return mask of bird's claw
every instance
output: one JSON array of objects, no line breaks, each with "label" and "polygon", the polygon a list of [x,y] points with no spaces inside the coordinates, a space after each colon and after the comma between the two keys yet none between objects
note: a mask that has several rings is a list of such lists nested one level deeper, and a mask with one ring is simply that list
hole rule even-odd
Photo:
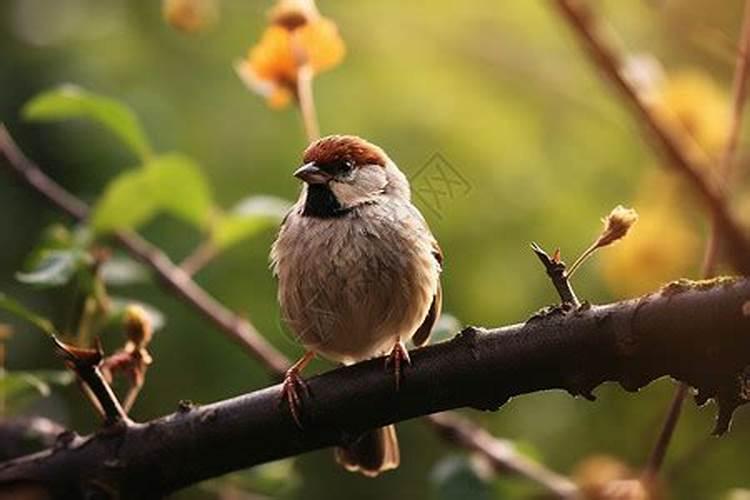
[{"label": "bird's claw", "polygon": [[396,390],[399,390],[402,376],[402,364],[411,365],[411,360],[408,351],[402,342],[398,341],[394,346],[389,355],[385,359],[385,365],[388,369],[392,363],[395,377],[395,382]]},{"label": "bird's claw", "polygon": [[282,402],[286,402],[289,408],[292,417],[299,428],[302,428],[301,417],[302,401],[301,393],[305,396],[309,396],[309,389],[304,381],[299,374],[299,370],[295,368],[291,368],[286,372],[282,386]]}]

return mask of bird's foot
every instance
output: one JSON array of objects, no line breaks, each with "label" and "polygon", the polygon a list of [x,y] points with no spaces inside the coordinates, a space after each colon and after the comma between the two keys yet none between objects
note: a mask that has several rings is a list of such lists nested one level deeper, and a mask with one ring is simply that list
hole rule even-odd
[{"label": "bird's foot", "polygon": [[281,398],[282,403],[286,403],[289,408],[292,417],[299,428],[303,427],[301,422],[302,396],[309,397],[309,389],[306,383],[300,375],[301,370],[307,365],[314,355],[312,352],[307,352],[304,356],[291,367],[286,372],[282,383]]},{"label": "bird's foot", "polygon": [[282,386],[282,399],[287,405],[294,420],[298,427],[302,428],[301,418],[302,400],[301,394],[309,395],[309,390],[306,384],[299,374],[299,370],[292,368],[286,372]]},{"label": "bird's foot", "polygon": [[395,382],[396,390],[399,391],[402,374],[402,365],[411,365],[411,360],[408,351],[400,339],[394,346],[385,360],[385,365],[388,369],[392,364],[395,377]]}]

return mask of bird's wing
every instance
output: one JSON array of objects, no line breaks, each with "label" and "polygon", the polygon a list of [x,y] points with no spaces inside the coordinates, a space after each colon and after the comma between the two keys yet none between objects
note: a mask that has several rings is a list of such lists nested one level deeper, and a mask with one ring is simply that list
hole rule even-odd
[{"label": "bird's wing", "polygon": [[[423,322],[417,330],[412,338],[414,345],[418,347],[427,343],[434,327],[440,316],[442,308],[442,287],[438,277],[438,286],[429,310]],[[442,269],[443,259],[443,255],[441,250],[436,241],[433,240],[433,254],[441,270]]]},{"label": "bird's wing", "polygon": [[278,250],[277,245],[278,245],[283,233],[287,226],[287,223],[290,217],[296,209],[297,205],[295,204],[289,209],[283,218],[279,227],[276,238],[272,246],[270,256],[270,266],[274,277],[278,279]]}]

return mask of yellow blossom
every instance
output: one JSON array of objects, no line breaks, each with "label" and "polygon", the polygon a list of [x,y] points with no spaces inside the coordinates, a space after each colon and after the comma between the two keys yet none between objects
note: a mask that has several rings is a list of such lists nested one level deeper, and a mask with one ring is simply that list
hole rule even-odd
[{"label": "yellow blossom", "polygon": [[652,291],[668,281],[690,274],[692,269],[700,259],[700,241],[696,232],[695,219],[674,204],[661,203],[656,200],[650,200],[639,206],[640,217],[637,229],[609,252],[606,258],[601,262],[603,278],[613,292],[618,295],[633,296]]},{"label": "yellow blossom", "polygon": [[270,24],[266,29],[258,43],[250,49],[246,58],[234,64],[236,71],[248,88],[266,98],[270,106],[279,108],[287,105],[296,95],[299,69],[307,65],[314,76],[337,65],[344,59],[345,47],[335,23],[319,14],[312,0],[280,0],[270,13]]},{"label": "yellow blossom", "polygon": [[152,323],[146,311],[140,305],[132,304],[127,306],[124,313],[123,322],[124,329],[128,340],[134,344],[138,348],[146,347],[150,342],[153,334]]},{"label": "yellow blossom", "polygon": [[584,459],[576,465],[572,474],[572,478],[581,490],[585,498],[598,499],[604,499],[603,491],[610,482],[621,480],[632,477],[632,471],[618,459],[607,455],[592,455]]},{"label": "yellow blossom", "polygon": [[[621,205],[617,205],[602,221],[604,225],[602,231],[595,241],[581,254],[567,270],[567,276],[571,277],[580,266],[595,252],[599,249],[610,245],[620,240],[626,236],[631,228],[638,221],[638,214],[634,209],[626,208]],[[559,249],[555,254],[554,260],[559,260]]]},{"label": "yellow blossom", "polygon": [[603,247],[611,244],[623,238],[638,219],[638,215],[635,210],[618,205],[610,213],[606,218],[602,219],[604,225],[604,229],[595,243],[596,247]]},{"label": "yellow blossom", "polygon": [[714,164],[723,150],[728,132],[730,110],[726,95],[709,76],[702,72],[691,70],[684,70],[667,77],[649,99],[658,117],[672,129],[677,138],[682,140],[683,145],[689,153],[705,163],[710,159]]}]

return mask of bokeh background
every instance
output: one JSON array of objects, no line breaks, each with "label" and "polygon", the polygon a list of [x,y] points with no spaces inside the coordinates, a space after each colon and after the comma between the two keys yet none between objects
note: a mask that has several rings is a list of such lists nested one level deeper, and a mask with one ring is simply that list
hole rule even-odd
[{"label": "bokeh background", "polygon": [[[615,95],[602,83],[548,2],[437,1],[429,2],[320,0],[321,12],[336,22],[348,48],[344,63],[314,80],[322,133],[356,133],[382,146],[408,174],[415,174],[438,152],[470,186],[444,200],[437,210],[418,201],[445,253],[444,308],[461,323],[490,326],[522,321],[557,298],[528,244],[533,240],[571,260],[599,233],[600,218],[619,203],[636,208],[642,216],[631,237],[617,248],[605,249],[578,273],[574,283],[580,297],[601,303],[636,295],[677,277],[698,277],[706,221],[688,189],[664,169]],[[104,129],[83,120],[46,124],[24,122],[18,113],[25,102],[38,92],[68,81],[124,102],[137,112],[157,152],[181,151],[201,164],[219,205],[228,207],[249,195],[268,194],[294,200],[300,188],[291,175],[307,142],[295,107],[276,111],[242,85],[231,65],[262,35],[271,1],[222,0],[215,26],[198,34],[184,34],[164,22],[160,2],[113,0],[6,0],[0,3],[0,116],[26,152],[66,188],[93,203],[111,178],[133,166],[137,159]],[[729,90],[743,1],[735,0],[610,0],[596,3],[621,47],[636,56],[632,65],[644,91],[703,156],[717,157],[726,131]],[[573,474],[598,455],[606,455],[635,468],[644,463],[676,385],[671,380],[660,380],[634,396],[613,385],[599,387],[595,404],[557,391],[516,398],[494,414],[466,413],[496,434],[516,441],[523,450],[557,471]],[[274,498],[451,498],[444,477],[467,474],[462,452],[446,445],[419,422],[401,423],[402,467],[373,481],[341,471],[327,450],[200,484],[177,494],[174,498],[224,498],[245,490]],[[155,361],[133,415],[142,421],[172,412],[180,399],[209,403],[269,384],[262,368],[180,302],[149,281],[112,291],[150,304],[162,311],[168,320],[151,345]],[[747,473],[750,417],[740,410],[731,433],[723,439],[708,438],[715,409],[687,404],[664,469],[672,498],[724,499],[733,488],[750,487]],[[267,255],[275,232],[270,229],[231,248],[200,272],[196,279],[232,309],[248,315],[270,341],[291,358],[302,352],[282,330]],[[47,225],[70,222],[4,173],[0,178],[0,289],[62,324],[72,312],[67,289],[35,290],[13,279]],[[94,429],[98,419],[73,385],[4,410],[10,414],[44,414],[82,433]],[[16,327],[6,344],[9,371],[61,367],[41,335],[3,315],[0,320]],[[161,215],[142,228],[142,233],[177,260],[189,254],[203,237],[194,227]],[[539,492],[524,481],[500,476],[479,488],[485,498],[529,498]],[[742,179],[735,180],[734,200],[741,215],[744,202]],[[309,373],[331,367],[319,361]]]}]

